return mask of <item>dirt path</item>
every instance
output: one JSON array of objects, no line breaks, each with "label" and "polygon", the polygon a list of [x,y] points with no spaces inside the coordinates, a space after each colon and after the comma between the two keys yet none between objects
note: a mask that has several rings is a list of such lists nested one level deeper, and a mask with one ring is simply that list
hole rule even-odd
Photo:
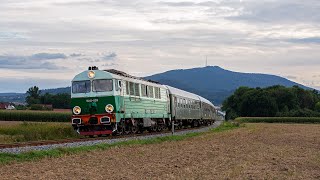
[{"label": "dirt path", "polygon": [[67,156],[55,159],[46,159],[36,162],[28,162],[17,164],[13,164],[0,167],[0,175],[1,179],[320,179],[320,125],[299,125],[293,124],[289,125],[279,124],[247,124],[247,127],[225,132],[213,134],[209,134],[178,142],[168,142],[159,144],[114,148],[104,151],[97,151],[83,154]]}]

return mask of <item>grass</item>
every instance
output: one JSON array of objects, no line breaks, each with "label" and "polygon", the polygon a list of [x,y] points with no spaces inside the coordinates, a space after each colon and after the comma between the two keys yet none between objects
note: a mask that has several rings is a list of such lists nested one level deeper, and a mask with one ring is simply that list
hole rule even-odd
[{"label": "grass", "polygon": [[34,151],[17,154],[4,153],[0,153],[0,164],[6,164],[14,162],[32,161],[41,159],[46,158],[60,157],[64,155],[79,154],[77,153],[89,152],[97,150],[105,150],[114,147],[119,147],[133,145],[143,145],[160,143],[165,142],[175,141],[179,141],[198,136],[207,133],[217,133],[229,130],[240,127],[239,124],[235,123],[228,122],[224,122],[218,127],[207,132],[201,132],[189,133],[181,135],[175,135],[141,140],[132,140],[114,143],[112,144],[101,144],[90,146],[84,146],[69,148],[59,148],[43,151]]},{"label": "grass", "polygon": [[240,118],[236,118],[235,121],[241,123],[320,123],[320,117],[238,117]]},{"label": "grass", "polygon": [[70,138],[74,138],[79,137],[78,135],[73,129],[70,124],[62,123],[32,123],[24,122],[20,124],[4,125],[0,126],[0,143],[4,143],[25,142],[29,141],[50,140],[63,139]]}]

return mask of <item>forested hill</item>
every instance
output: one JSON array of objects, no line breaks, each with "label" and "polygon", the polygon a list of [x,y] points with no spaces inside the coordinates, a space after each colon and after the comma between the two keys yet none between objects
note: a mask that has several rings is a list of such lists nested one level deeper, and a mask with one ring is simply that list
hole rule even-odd
[{"label": "forested hill", "polygon": [[45,89],[41,90],[41,94],[49,93],[50,94],[54,94],[65,93],[69,93],[70,95],[71,89],[70,87],[64,87],[62,88],[49,89]]},{"label": "forested hill", "polygon": [[145,78],[165,84],[198,94],[214,102],[214,104],[221,104],[223,100],[232,94],[237,88],[241,86],[254,87],[266,87],[276,85],[282,85],[288,87],[292,86],[297,85],[303,88],[307,88],[307,87],[284,78],[277,76],[273,75],[250,73],[245,73],[235,72],[223,69],[218,66],[207,66],[207,67],[187,69],[173,70],[158,74],[153,75]]}]

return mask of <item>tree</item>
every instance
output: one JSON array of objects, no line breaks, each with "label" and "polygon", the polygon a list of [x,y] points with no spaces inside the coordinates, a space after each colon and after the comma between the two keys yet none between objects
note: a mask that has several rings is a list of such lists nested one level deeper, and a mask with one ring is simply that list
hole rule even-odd
[{"label": "tree", "polygon": [[316,103],[315,106],[315,111],[320,112],[320,101]]},{"label": "tree", "polygon": [[38,104],[40,103],[40,92],[39,87],[35,86],[31,87],[30,87],[26,93],[29,95],[26,98],[26,102],[29,104],[27,105]]},{"label": "tree", "polygon": [[71,104],[71,98],[70,94],[66,93],[60,93],[52,96],[53,101],[52,102],[53,108],[57,108],[66,109],[70,108]]},{"label": "tree", "polygon": [[288,87],[278,85],[265,88],[256,88],[240,87],[228,98],[224,101],[222,109],[227,112],[226,117],[228,119],[232,119],[241,116],[264,116],[268,117],[273,116],[287,116],[291,117],[295,116],[302,117],[320,117],[320,96],[318,91],[312,90],[304,89],[298,86]]}]

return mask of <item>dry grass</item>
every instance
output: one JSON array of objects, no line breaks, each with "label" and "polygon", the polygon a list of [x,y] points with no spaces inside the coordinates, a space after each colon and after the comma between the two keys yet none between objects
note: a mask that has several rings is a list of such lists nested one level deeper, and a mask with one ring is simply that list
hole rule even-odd
[{"label": "dry grass", "polygon": [[230,131],[215,133],[211,133],[181,141],[147,145],[135,145],[124,147],[116,147],[103,151],[96,151],[88,153],[73,155],[67,155],[64,157],[53,159],[45,159],[35,162],[28,162],[11,164],[0,167],[0,177],[3,179],[35,179],[320,179],[320,125],[290,124],[247,124],[246,127]]}]

